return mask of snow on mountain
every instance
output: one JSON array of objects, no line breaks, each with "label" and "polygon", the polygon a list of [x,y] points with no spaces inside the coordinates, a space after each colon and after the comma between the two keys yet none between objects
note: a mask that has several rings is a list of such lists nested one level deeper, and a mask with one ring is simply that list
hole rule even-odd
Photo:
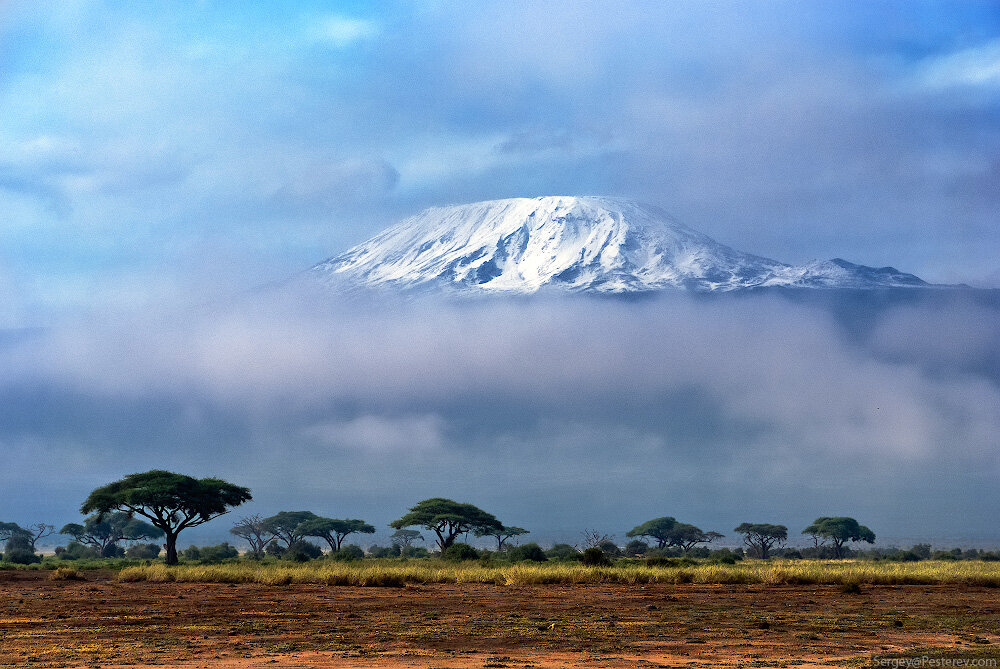
[{"label": "snow on mountain", "polygon": [[628,293],[680,288],[701,291],[725,291],[760,287],[861,288],[929,286],[917,277],[891,268],[871,268],[836,259],[795,266],[738,251],[685,226],[658,209],[618,198],[554,196],[487,201],[464,205],[430,208],[401,222],[360,245],[313,267],[308,274],[326,283],[395,288],[441,287],[491,293],[533,293],[545,287],[575,292]]}]

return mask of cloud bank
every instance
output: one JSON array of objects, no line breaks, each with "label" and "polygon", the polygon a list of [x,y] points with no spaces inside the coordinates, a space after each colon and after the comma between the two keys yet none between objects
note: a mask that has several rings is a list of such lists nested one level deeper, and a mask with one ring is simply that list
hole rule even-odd
[{"label": "cloud bank", "polygon": [[58,328],[9,342],[0,349],[3,372],[0,440],[16,475],[1,501],[7,515],[54,514],[66,519],[89,489],[127,472],[158,467],[222,476],[253,486],[258,510],[299,507],[386,523],[419,498],[441,495],[470,500],[544,536],[573,538],[585,525],[623,531],[648,517],[670,514],[724,531],[747,519],[803,524],[822,514],[854,514],[896,536],[953,536],[957,516],[967,536],[994,539],[991,487],[998,473],[996,435],[1000,433],[1000,370],[996,358],[1000,305],[990,293],[924,293],[922,297],[895,297],[876,309],[856,296],[788,299],[779,295],[697,298],[678,295],[638,302],[593,299],[490,301],[454,304],[423,300],[374,304],[258,300],[207,312]]}]

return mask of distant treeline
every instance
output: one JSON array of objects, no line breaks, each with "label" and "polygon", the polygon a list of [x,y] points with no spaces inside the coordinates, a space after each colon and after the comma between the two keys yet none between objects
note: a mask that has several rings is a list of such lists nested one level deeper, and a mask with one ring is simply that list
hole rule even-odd
[{"label": "distant treeline", "polygon": [[[545,549],[534,542],[517,545],[518,538],[531,532],[525,528],[504,524],[493,515],[473,505],[440,497],[418,501],[406,514],[388,525],[395,530],[388,546],[371,545],[367,550],[344,541],[353,534],[375,534],[376,528],[363,520],[322,517],[310,511],[283,511],[269,517],[245,516],[229,529],[249,547],[244,556],[254,560],[308,561],[324,557],[347,562],[367,558],[422,558],[434,555],[448,560],[573,561],[592,566],[609,565],[614,559],[643,558],[649,566],[698,559],[733,564],[746,558],[833,559],[852,557],[895,561],[948,560],[1000,560],[1000,553],[971,549],[933,550],[929,544],[918,544],[907,550],[896,548],[862,550],[851,545],[875,542],[875,532],[848,516],[822,516],[801,531],[813,544],[805,548],[787,548],[788,532],[786,525],[744,522],[732,530],[742,539],[744,547],[711,549],[709,544],[725,536],[663,515],[640,524],[625,532],[626,543],[616,542],[614,536],[587,529],[578,544],[560,543]],[[93,491],[81,507],[83,522],[66,524],[57,533],[73,539],[55,550],[57,561],[126,559],[157,560],[163,552],[168,566],[180,562],[217,563],[240,558],[239,550],[227,543],[177,550],[177,539],[182,530],[206,523],[251,499],[250,490],[215,478],[199,479],[159,470],[129,476]],[[36,546],[41,539],[56,535],[55,527],[41,522],[26,526],[0,521],[0,541],[4,542],[3,561],[16,565],[42,562]],[[495,542],[491,548],[476,548],[467,543],[468,534]],[[309,539],[325,542],[325,550]]]}]

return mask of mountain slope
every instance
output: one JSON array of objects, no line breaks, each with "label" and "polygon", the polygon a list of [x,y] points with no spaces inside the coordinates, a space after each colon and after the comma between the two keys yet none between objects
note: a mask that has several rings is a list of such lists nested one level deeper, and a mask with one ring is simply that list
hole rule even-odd
[{"label": "mountain slope", "polygon": [[871,288],[927,286],[920,278],[889,268],[869,268],[837,259],[795,267],[777,261],[737,251],[679,223],[657,209],[621,199],[600,197],[544,197],[508,199],[428,209],[395,225],[375,237],[310,269],[310,274],[321,281],[371,287],[410,288],[436,286],[482,292],[532,293],[548,287],[576,292],[626,293],[681,288],[703,291],[723,291],[770,286]]}]

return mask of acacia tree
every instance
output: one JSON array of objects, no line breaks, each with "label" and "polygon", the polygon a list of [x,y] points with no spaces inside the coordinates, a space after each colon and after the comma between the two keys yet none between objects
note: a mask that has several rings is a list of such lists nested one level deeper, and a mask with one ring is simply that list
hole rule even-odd
[{"label": "acacia tree", "polygon": [[529,533],[529,530],[514,526],[504,526],[502,525],[498,528],[478,528],[474,530],[475,537],[483,537],[488,536],[496,538],[498,542],[497,552],[503,551],[505,542],[512,537],[523,535]]},{"label": "acacia tree", "polygon": [[874,532],[867,527],[859,524],[853,517],[819,517],[811,525],[804,529],[801,533],[812,536],[818,548],[825,540],[830,540],[834,548],[835,556],[838,560],[843,557],[843,547],[847,542],[856,541],[862,541],[872,544],[876,541]]},{"label": "acacia tree", "polygon": [[709,543],[718,538],[725,536],[716,532],[705,532],[693,525],[678,522],[674,517],[660,517],[646,522],[634,528],[627,533],[626,537],[647,537],[656,541],[658,549],[674,546],[681,548],[685,553],[700,543]]},{"label": "acacia tree", "polygon": [[304,523],[320,518],[311,511],[281,511],[273,516],[263,519],[262,524],[264,531],[274,535],[275,539],[289,547],[294,543],[303,539],[307,535],[299,529]]},{"label": "acacia tree", "polygon": [[110,514],[99,520],[96,515],[86,518],[83,524],[74,523],[66,524],[58,533],[71,536],[79,543],[94,547],[102,557],[112,557],[119,541],[137,541],[160,538],[164,534],[162,530],[150,524],[129,516],[127,513],[118,512]]},{"label": "acacia tree", "polygon": [[230,533],[245,540],[250,546],[251,557],[258,559],[262,557],[267,546],[274,540],[275,536],[264,527],[264,519],[258,514],[244,517],[230,529]]},{"label": "acacia tree", "polygon": [[672,538],[672,534],[678,524],[675,518],[671,517],[660,517],[645,522],[626,533],[626,537],[647,537],[657,542],[657,548],[662,549],[670,545]]},{"label": "acacia tree", "polygon": [[252,499],[250,490],[216,478],[199,479],[162,470],[153,470],[148,472],[132,474],[93,491],[80,508],[82,514],[96,512],[99,522],[108,514],[116,511],[145,517],[156,527],[163,531],[166,543],[166,564],[171,565],[178,563],[176,545],[178,534],[186,528],[198,526],[228,512],[229,507],[237,506]]},{"label": "acacia tree", "polygon": [[713,531],[705,532],[693,525],[682,523],[678,523],[671,533],[671,538],[670,545],[678,546],[686,553],[700,543],[710,543],[716,539],[725,537],[724,535]]},{"label": "acacia tree", "polygon": [[783,525],[743,523],[733,530],[743,535],[743,541],[750,548],[758,552],[762,559],[768,559],[770,550],[774,546],[782,546],[787,539],[787,527]]},{"label": "acacia tree", "polygon": [[492,515],[471,504],[460,503],[444,498],[432,498],[418,502],[405,516],[390,523],[390,527],[398,529],[413,526],[420,526],[433,531],[437,537],[437,545],[442,553],[454,543],[458,535],[470,531],[502,528],[502,524]]},{"label": "acacia tree", "polygon": [[17,536],[25,537],[31,535],[26,529],[22,528],[16,523],[0,522],[0,541],[6,542]]},{"label": "acacia tree", "polygon": [[376,532],[375,527],[359,519],[337,519],[317,517],[302,523],[296,530],[306,536],[322,538],[329,544],[331,551],[336,552],[341,550],[343,540],[352,533],[361,533],[372,534]]},{"label": "acacia tree", "polygon": [[423,541],[424,539],[422,534],[418,530],[400,529],[395,531],[391,537],[392,543],[404,548],[409,548],[414,541]]}]

